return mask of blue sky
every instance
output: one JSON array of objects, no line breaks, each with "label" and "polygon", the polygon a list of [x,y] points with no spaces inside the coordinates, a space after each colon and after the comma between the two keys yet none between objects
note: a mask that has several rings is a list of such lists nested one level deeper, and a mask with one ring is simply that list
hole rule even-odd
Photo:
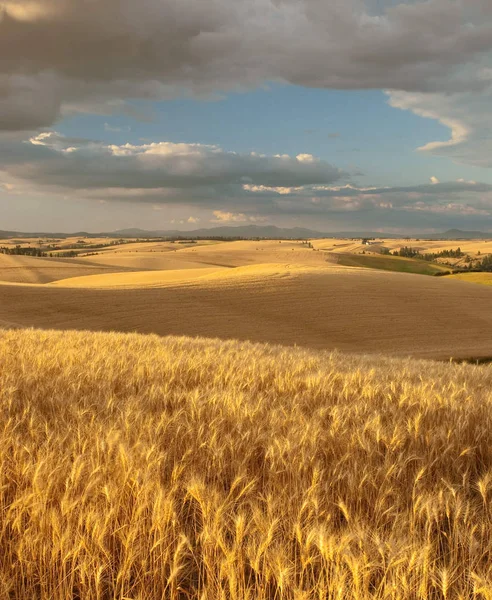
[{"label": "blue sky", "polygon": [[[149,118],[149,122],[132,120],[125,116],[104,116],[80,115],[65,119],[55,127],[58,131],[68,136],[99,139],[116,144],[166,141],[218,145],[225,149],[241,153],[290,154],[310,153],[351,172],[362,171],[364,176],[354,178],[361,182],[376,185],[411,185],[417,178],[426,182],[432,175],[444,179],[453,178],[458,169],[450,161],[421,155],[416,149],[432,141],[449,139],[449,130],[435,120],[421,118],[408,111],[397,110],[388,105],[387,97],[381,90],[347,91],[312,89],[289,85],[270,84],[253,91],[224,95],[215,100],[180,99],[148,105],[141,102],[135,104]],[[466,178],[477,171],[463,167],[458,171]]]},{"label": "blue sky", "polygon": [[109,1],[83,13],[69,0],[54,5],[47,0],[5,2],[6,19],[0,19],[0,53],[8,58],[0,70],[0,229],[105,230],[127,227],[192,229],[227,224],[269,223],[287,226],[300,224],[328,231],[372,229],[398,231],[433,231],[451,227],[492,229],[492,18],[487,0],[348,0],[344,3],[303,0],[293,4],[253,0],[232,4],[222,0],[189,0],[178,5],[170,0]]}]

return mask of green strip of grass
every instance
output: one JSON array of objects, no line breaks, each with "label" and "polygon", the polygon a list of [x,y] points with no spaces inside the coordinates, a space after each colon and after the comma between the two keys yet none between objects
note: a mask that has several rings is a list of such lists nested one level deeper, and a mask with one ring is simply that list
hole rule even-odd
[{"label": "green strip of grass", "polygon": [[413,259],[391,256],[365,255],[348,254],[340,254],[338,264],[345,266],[349,266],[366,268],[426,275],[434,275],[441,272],[450,270],[449,269],[436,264],[417,259]]}]

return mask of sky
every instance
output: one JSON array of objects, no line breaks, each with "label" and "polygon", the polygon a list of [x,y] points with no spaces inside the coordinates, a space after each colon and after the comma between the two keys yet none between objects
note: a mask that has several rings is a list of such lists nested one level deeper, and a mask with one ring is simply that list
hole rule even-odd
[{"label": "sky", "polygon": [[108,231],[133,227],[156,230],[189,230],[227,225],[270,224],[284,227],[301,226],[323,231],[437,232],[451,228],[492,231],[492,0],[131,0],[0,0],[0,229],[23,231]]}]

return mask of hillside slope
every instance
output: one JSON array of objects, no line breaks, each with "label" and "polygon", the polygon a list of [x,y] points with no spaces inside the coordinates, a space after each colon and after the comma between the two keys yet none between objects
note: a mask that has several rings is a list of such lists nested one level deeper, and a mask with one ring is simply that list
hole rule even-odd
[{"label": "hillside slope", "polygon": [[86,276],[107,273],[112,273],[116,271],[129,270],[123,266],[115,268],[110,265],[102,265],[93,263],[86,259],[77,259],[65,258],[61,259],[12,255],[8,255],[0,253],[0,282],[43,284],[62,279],[79,276]]},{"label": "hillside slope", "polygon": [[349,268],[320,268],[292,265],[269,265],[226,270],[187,281],[154,281],[150,288],[109,289],[0,285],[0,320],[24,327],[117,331],[229,338],[253,341],[364,353],[379,353],[439,358],[492,356],[492,288],[423,276]]},{"label": "hillside slope", "polygon": [[227,342],[79,332],[0,331],[0,506],[3,512],[0,539],[0,596],[14,599],[87,600],[113,598],[215,600],[219,598],[316,600],[320,598],[405,600],[416,598],[489,598],[492,591],[490,567],[492,544],[490,504],[492,489],[492,368],[354,356]]},{"label": "hillside slope", "polygon": [[244,241],[209,243],[200,243],[188,245],[166,243],[146,244],[133,244],[128,247],[110,249],[96,256],[89,256],[85,260],[103,265],[139,268],[150,268],[158,270],[172,269],[196,268],[201,265],[205,267],[219,266],[226,267],[233,267],[269,263],[288,263],[293,262],[314,265],[323,266],[330,257],[322,252],[317,252],[300,242],[288,241],[260,240],[262,241]]}]

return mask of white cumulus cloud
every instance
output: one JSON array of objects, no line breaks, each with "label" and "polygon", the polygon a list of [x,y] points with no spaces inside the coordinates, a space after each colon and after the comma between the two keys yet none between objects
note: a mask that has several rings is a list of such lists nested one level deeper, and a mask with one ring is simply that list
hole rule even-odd
[{"label": "white cumulus cloud", "polygon": [[265,220],[265,217],[261,217],[257,215],[248,215],[241,213],[235,213],[226,211],[218,210],[213,211],[214,218],[210,220],[210,222],[217,223],[232,223],[257,222],[261,222]]}]

